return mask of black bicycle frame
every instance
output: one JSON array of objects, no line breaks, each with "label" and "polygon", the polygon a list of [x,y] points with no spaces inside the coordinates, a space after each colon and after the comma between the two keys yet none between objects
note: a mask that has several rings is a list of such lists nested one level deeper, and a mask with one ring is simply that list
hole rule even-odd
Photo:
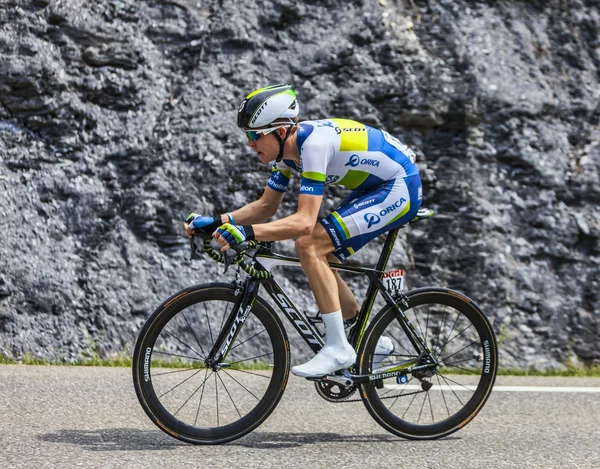
[{"label": "black bicycle frame", "polygon": [[[209,354],[209,365],[220,363],[226,356],[249,313],[258,293],[259,287],[262,284],[271,297],[311,349],[316,353],[321,349],[324,344],[322,336],[304,311],[299,310],[282,289],[273,277],[265,279],[256,279],[248,276],[243,285],[238,285],[236,295],[243,292],[239,302],[233,310],[215,342],[215,346]],[[424,353],[429,358],[434,359],[423,341],[406,316],[404,312],[409,307],[407,297],[400,293],[396,299],[387,291],[381,280],[385,270],[400,228],[396,228],[390,231],[387,236],[383,248],[375,269],[349,266],[337,263],[330,263],[331,268],[341,271],[365,274],[370,280],[365,299],[358,314],[357,325],[351,332],[349,340],[358,352],[377,293],[380,292],[386,302],[397,310],[399,323],[418,354]],[[260,248],[254,257],[260,265],[277,264],[300,266],[298,258],[283,256],[267,252],[261,252]]]}]

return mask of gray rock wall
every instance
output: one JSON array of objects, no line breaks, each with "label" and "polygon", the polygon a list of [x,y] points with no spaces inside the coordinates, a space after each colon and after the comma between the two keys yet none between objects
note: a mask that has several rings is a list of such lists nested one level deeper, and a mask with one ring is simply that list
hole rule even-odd
[{"label": "gray rock wall", "polygon": [[[338,2],[332,0],[240,2],[236,1],[24,0],[0,4],[0,354],[18,357],[25,353],[69,360],[95,353],[106,356],[130,350],[140,325],[159,303],[180,288],[218,278],[221,269],[207,259],[189,264],[181,221],[191,211],[209,213],[234,209],[260,196],[269,172],[250,152],[235,124],[236,107],[247,92],[270,83],[293,82],[300,97],[302,118],[347,117],[389,130],[415,149],[424,180],[424,205],[435,209],[437,217],[403,231],[392,256],[393,265],[408,270],[409,286],[441,285],[457,289],[476,299],[493,320],[500,337],[502,366],[556,366],[567,361],[600,362],[600,126],[600,8],[595,0],[558,1],[374,0]],[[285,270],[284,286],[304,292],[299,303],[315,311],[300,273]],[[355,255],[353,262],[374,265],[380,245],[376,241]],[[328,191],[322,212],[327,214],[346,192],[336,187]],[[278,216],[295,211],[296,180]],[[293,242],[284,242],[280,249],[291,254]],[[353,279],[355,289],[362,294],[365,286]],[[298,358],[308,353],[305,346],[295,353]]]}]

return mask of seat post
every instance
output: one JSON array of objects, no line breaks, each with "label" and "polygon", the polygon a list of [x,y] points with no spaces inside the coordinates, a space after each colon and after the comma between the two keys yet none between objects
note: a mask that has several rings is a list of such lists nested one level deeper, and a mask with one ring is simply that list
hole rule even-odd
[{"label": "seat post", "polygon": [[380,257],[375,268],[380,271],[385,271],[388,262],[400,228],[395,228],[388,232]]},{"label": "seat post", "polygon": [[[375,269],[384,272],[390,256],[400,228],[395,228],[388,232],[383,248]],[[378,290],[378,289],[371,280],[365,296],[366,301],[363,302],[360,312],[360,317],[364,317],[367,311],[370,311],[374,303]],[[350,339],[352,344],[358,332],[357,328],[353,328],[350,334]]]}]

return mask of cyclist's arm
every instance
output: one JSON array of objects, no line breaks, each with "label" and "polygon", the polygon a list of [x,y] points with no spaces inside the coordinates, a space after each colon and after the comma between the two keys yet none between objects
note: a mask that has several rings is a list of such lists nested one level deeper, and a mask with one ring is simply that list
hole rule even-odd
[{"label": "cyclist's arm", "polygon": [[[283,199],[285,192],[279,192],[266,187],[264,192],[259,200],[252,202],[237,210],[230,212],[234,219],[236,225],[248,225],[262,223],[273,216],[278,209]],[[229,222],[228,219],[223,222]]]},{"label": "cyclist's arm", "polygon": [[265,241],[272,241],[290,239],[310,234],[314,228],[318,215],[323,196],[321,195],[300,194],[298,200],[298,208],[296,213],[290,216],[268,223],[253,225],[255,239]]}]

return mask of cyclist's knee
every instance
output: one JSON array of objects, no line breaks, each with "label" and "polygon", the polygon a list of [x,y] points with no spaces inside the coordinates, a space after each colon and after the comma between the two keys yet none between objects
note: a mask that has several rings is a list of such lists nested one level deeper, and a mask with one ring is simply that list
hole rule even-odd
[{"label": "cyclist's knee", "polygon": [[334,251],[334,248],[329,237],[321,226],[318,224],[310,235],[302,236],[295,241],[295,248],[297,256],[299,257],[301,261],[308,256],[324,256]]},{"label": "cyclist's knee", "polygon": [[306,235],[298,238],[295,242],[295,248],[296,254],[301,260],[307,256],[309,256],[313,253],[314,249],[314,241],[312,240],[310,235]]}]

